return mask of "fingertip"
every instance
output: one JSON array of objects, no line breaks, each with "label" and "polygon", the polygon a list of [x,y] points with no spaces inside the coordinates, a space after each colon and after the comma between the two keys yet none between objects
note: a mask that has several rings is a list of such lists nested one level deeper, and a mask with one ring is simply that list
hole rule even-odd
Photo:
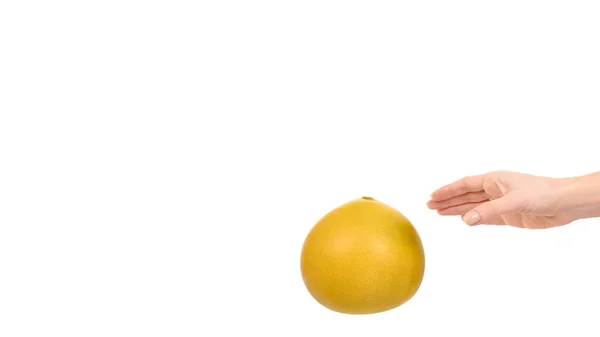
[{"label": "fingertip", "polygon": [[440,189],[438,189],[430,194],[430,197],[431,201],[439,201],[443,200],[442,195],[443,197],[443,191]]},{"label": "fingertip", "polygon": [[448,199],[458,194],[453,192],[451,185],[445,185],[432,192],[430,196],[431,200],[436,201],[443,201]]},{"label": "fingertip", "polygon": [[462,219],[467,225],[472,226],[476,225],[481,221],[481,217],[479,213],[476,211],[469,211],[471,212],[467,212],[462,218]]},{"label": "fingertip", "polygon": [[453,207],[448,207],[450,208],[437,209],[436,211],[439,215],[444,216],[449,216],[458,215],[456,209],[455,211]]}]

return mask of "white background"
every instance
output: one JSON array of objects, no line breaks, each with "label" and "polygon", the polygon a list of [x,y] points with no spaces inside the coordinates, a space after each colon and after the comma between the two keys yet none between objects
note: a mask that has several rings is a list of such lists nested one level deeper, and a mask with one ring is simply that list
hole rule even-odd
[{"label": "white background", "polygon": [[[443,218],[425,207],[430,191],[465,175],[505,169],[550,176],[570,176],[600,170],[598,116],[600,109],[600,9],[595,1],[105,1],[4,1],[0,2],[0,336],[412,336],[540,336],[551,332],[571,336],[598,335],[600,219],[585,220],[562,228],[539,231],[484,226],[469,228],[456,217]],[[425,278],[419,291],[407,304],[386,313],[366,316],[339,315],[317,304],[303,287],[299,267],[301,244],[313,224],[330,209],[365,194],[394,206],[412,221],[422,237],[427,259]]]}]

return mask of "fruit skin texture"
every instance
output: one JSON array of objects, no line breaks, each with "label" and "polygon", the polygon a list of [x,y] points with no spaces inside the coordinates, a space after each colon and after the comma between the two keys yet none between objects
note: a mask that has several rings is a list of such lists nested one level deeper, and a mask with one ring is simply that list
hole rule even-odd
[{"label": "fruit skin texture", "polygon": [[301,259],[301,272],[305,286],[315,300],[330,310],[347,314],[373,314],[393,309],[401,305],[413,297],[419,288],[423,279],[425,266],[425,258],[422,242],[412,223],[402,214],[395,209],[381,202],[368,197],[364,197],[346,203],[331,211],[318,221],[307,235],[302,248]]}]

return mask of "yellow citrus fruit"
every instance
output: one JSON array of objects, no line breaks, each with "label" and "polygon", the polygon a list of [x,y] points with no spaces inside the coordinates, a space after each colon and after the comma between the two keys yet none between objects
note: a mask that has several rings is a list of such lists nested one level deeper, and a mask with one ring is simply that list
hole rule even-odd
[{"label": "yellow citrus fruit", "polygon": [[395,209],[370,197],[362,197],[339,206],[320,219],[309,232],[303,244],[301,255],[301,273],[305,286],[315,300],[330,310],[347,314],[372,314],[394,309],[411,299],[420,287],[424,275],[425,261],[424,251],[420,237],[414,226],[405,216]]}]

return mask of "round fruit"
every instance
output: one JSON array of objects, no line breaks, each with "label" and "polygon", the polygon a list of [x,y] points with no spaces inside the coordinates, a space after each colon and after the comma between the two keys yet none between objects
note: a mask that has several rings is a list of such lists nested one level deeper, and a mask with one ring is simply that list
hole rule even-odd
[{"label": "round fruit", "polygon": [[422,243],[417,231],[408,219],[395,209],[370,197],[364,197],[344,204],[328,213],[315,224],[305,239],[301,255],[301,272],[304,283],[311,296],[322,305],[333,311],[349,314],[373,314],[393,309],[408,301],[419,289],[424,275],[425,259]]}]

